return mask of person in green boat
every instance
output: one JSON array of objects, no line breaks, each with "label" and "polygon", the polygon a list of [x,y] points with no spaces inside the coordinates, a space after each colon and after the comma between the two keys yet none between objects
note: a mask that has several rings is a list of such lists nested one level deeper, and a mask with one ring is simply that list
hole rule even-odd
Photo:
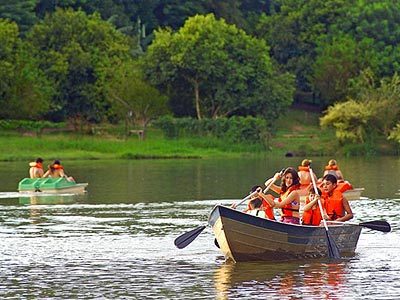
[{"label": "person in green boat", "polygon": [[40,158],[37,158],[35,162],[30,162],[29,165],[30,167],[29,172],[30,178],[39,178],[43,177],[44,173],[42,163],[43,163],[43,159],[39,157]]},{"label": "person in green boat", "polygon": [[44,177],[58,178],[63,177],[67,179],[68,181],[75,182],[74,178],[65,174],[64,169],[59,160],[54,160],[54,161],[50,166],[49,164],[48,169],[46,172],[43,176]]}]

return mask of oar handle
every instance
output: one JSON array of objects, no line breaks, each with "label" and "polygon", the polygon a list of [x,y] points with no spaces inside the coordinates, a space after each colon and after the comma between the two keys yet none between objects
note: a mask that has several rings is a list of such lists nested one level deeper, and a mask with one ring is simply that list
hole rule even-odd
[{"label": "oar handle", "polygon": [[235,204],[234,204],[233,208],[235,209],[247,200],[249,199],[258,193],[259,192],[255,191],[253,192],[241,200],[239,203]]},{"label": "oar handle", "polygon": [[[272,180],[271,181],[263,191],[264,194],[271,188],[275,181],[275,179],[274,181],[275,174],[274,177],[273,177],[268,180]],[[282,176],[283,172],[284,174],[285,169],[284,167],[279,173],[280,176]]]}]

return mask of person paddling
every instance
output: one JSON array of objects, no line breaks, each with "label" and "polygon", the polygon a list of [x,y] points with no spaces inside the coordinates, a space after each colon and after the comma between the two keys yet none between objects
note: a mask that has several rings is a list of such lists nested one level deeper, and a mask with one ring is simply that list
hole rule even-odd
[{"label": "person paddling", "polygon": [[323,177],[323,179],[321,187],[322,191],[322,197],[325,203],[324,205],[326,213],[323,217],[328,221],[339,221],[343,222],[349,220],[353,218],[353,213],[349,203],[347,199],[343,195],[341,191],[337,187],[337,178],[332,174],[328,174]]},{"label": "person paddling", "polygon": [[[318,188],[317,189],[318,194],[316,194],[313,186],[310,186],[308,190],[308,194],[305,200],[305,204],[302,219],[302,224],[304,225],[308,225],[319,226],[322,220],[322,216],[318,205],[318,201],[321,200],[322,191]],[[324,206],[324,202],[321,202],[322,206]]]},{"label": "person paddling", "polygon": [[267,187],[272,181],[274,182],[279,179],[282,178],[281,186],[278,186],[272,183],[271,189],[279,195],[278,201],[273,200],[273,195],[266,195],[268,196],[263,198],[273,207],[281,209],[281,221],[285,223],[300,224],[299,212],[300,196],[299,192],[300,184],[300,180],[297,172],[293,167],[289,167],[282,173],[276,173],[273,178],[266,181],[265,184]]},{"label": "person paddling", "polygon": [[63,177],[67,179],[69,181],[75,182],[74,178],[73,177],[69,177],[65,174],[64,169],[59,160],[54,160],[54,161],[50,166],[49,164],[48,169],[46,172],[43,176],[44,177],[59,178]]}]

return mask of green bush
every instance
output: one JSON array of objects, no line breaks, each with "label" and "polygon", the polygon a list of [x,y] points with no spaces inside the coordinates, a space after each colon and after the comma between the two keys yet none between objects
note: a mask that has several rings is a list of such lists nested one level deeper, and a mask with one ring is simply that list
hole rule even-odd
[{"label": "green bush", "polygon": [[191,118],[173,118],[170,116],[166,116],[158,119],[154,124],[154,126],[161,129],[167,138],[191,137],[196,136],[210,136],[227,140],[233,142],[240,142],[238,143],[253,141],[256,143],[260,143],[265,144],[265,138],[270,135],[266,120],[261,118],[249,117],[240,117],[236,116],[229,118],[207,119],[198,120]]}]

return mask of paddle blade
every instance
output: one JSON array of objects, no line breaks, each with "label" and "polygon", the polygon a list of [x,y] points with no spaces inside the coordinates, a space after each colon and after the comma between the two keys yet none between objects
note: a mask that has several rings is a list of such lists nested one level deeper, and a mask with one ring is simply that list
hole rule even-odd
[{"label": "paddle blade", "polygon": [[329,258],[338,259],[340,259],[340,253],[337,245],[336,244],[336,243],[328,230],[326,230],[327,244]]},{"label": "paddle blade", "polygon": [[389,223],[385,221],[379,220],[375,220],[377,221],[372,221],[360,223],[359,225],[370,229],[379,231],[384,232],[389,232],[391,231],[391,227]]},{"label": "paddle blade", "polygon": [[176,247],[180,249],[184,248],[190,244],[206,227],[206,226],[202,225],[204,226],[200,226],[192,230],[181,235],[175,239],[174,243]]}]

